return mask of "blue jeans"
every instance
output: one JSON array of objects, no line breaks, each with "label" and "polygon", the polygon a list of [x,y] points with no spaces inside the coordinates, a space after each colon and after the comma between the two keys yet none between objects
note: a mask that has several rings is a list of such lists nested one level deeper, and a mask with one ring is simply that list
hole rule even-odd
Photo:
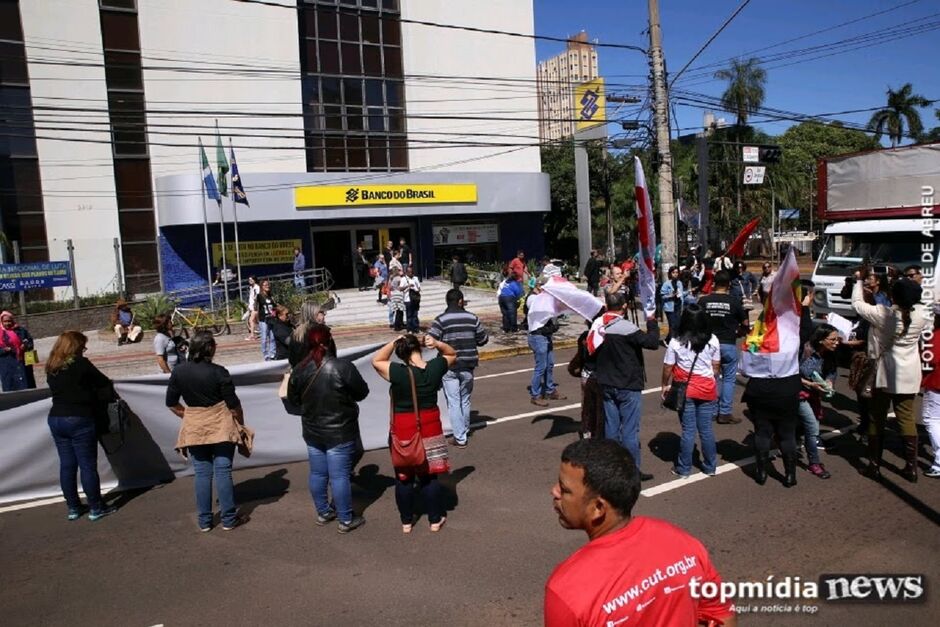
[{"label": "blue jeans", "polygon": [[261,351],[262,355],[265,360],[273,360],[276,353],[276,344],[272,329],[264,320],[259,320],[259,330],[261,345]]},{"label": "blue jeans", "polygon": [[27,389],[27,382],[23,363],[18,360],[14,354],[8,354],[0,355],[0,388],[4,392],[9,392]]},{"label": "blue jeans", "polygon": [[[350,523],[353,519],[352,496],[350,478],[354,459],[357,455],[357,442],[353,440],[328,448],[321,448],[315,445],[307,444],[310,467],[309,482],[309,489],[318,514],[324,516],[335,509],[339,522]],[[328,484],[332,491],[332,506],[328,498]]]},{"label": "blue jeans", "polygon": [[552,338],[542,335],[529,333],[528,338],[528,345],[535,355],[535,366],[531,384],[530,395],[534,398],[550,394],[555,391],[557,387],[553,379],[554,359]]},{"label": "blue jeans", "polygon": [[454,438],[460,445],[466,443],[470,424],[470,416],[471,396],[473,389],[473,371],[469,370],[455,371],[450,370],[443,376],[442,385],[447,405]]},{"label": "blue jeans", "polygon": [[406,315],[406,329],[415,333],[419,331],[418,306],[409,301],[405,303]]},{"label": "blue jeans", "polygon": [[714,474],[717,464],[717,454],[712,422],[715,416],[717,405],[716,401],[709,401],[687,398],[684,411],[680,418],[682,430],[679,455],[676,465],[676,472],[681,475],[690,475],[692,468],[692,459],[695,442],[695,436],[697,431],[701,442],[702,462],[702,470],[707,474]]},{"label": "blue jeans", "polygon": [[503,331],[510,332],[514,332],[518,331],[518,320],[517,316],[518,304],[518,299],[511,296],[499,296],[498,301],[502,316],[502,322],[501,327]]},{"label": "blue jeans", "polygon": [[720,344],[720,360],[721,380],[719,390],[719,403],[718,414],[723,415],[731,415],[732,411],[734,390],[736,382],[736,378],[738,357],[738,347],[734,344]]},{"label": "blue jeans", "polygon": [[213,518],[213,478],[217,489],[223,527],[235,525],[237,515],[234,498],[234,489],[232,477],[232,462],[235,450],[235,443],[222,443],[192,446],[188,447],[195,474],[195,491],[199,528],[206,528],[211,526]]},{"label": "blue jeans", "polygon": [[819,423],[810,403],[806,400],[801,400],[799,406],[799,416],[804,428],[804,443],[806,450],[809,464],[816,464],[820,463],[817,441],[819,434]]},{"label": "blue jeans", "polygon": [[60,462],[60,486],[69,509],[78,509],[81,505],[77,487],[77,474],[80,470],[82,488],[88,501],[89,508],[94,512],[101,511],[103,503],[100,488],[100,481],[97,469],[97,442],[94,418],[74,417],[48,416],[48,424],[57,449]]},{"label": "blue jeans", "polygon": [[669,328],[667,338],[671,339],[673,337],[678,333],[678,329],[681,316],[681,308],[674,304],[675,310],[673,311],[666,311],[665,314]]},{"label": "blue jeans", "polygon": [[605,437],[616,441],[629,451],[634,458],[637,468],[640,469],[640,443],[639,439],[640,421],[642,402],[641,391],[602,386],[605,417]]}]

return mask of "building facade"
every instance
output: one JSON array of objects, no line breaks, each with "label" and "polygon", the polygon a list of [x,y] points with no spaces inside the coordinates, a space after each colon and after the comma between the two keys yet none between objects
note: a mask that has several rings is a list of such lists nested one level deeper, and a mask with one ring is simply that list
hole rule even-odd
[{"label": "building facade", "polygon": [[[227,250],[233,245],[235,212],[230,196],[203,202],[199,140],[217,174],[217,135],[229,160],[234,149],[249,205],[236,207],[244,275],[290,271],[281,251],[285,246],[300,245],[310,266],[329,268],[338,287],[355,284],[353,254],[357,244],[376,254],[387,239],[404,237],[415,250],[421,273],[430,275],[454,253],[482,260],[505,260],[520,247],[535,255],[542,252],[542,216],[549,208],[547,175],[540,173],[537,94],[519,87],[535,70],[534,40],[469,30],[484,29],[533,33],[533,3],[484,0],[459,5],[443,0],[278,0],[256,3],[227,0],[0,0],[0,45],[5,51],[0,83],[0,197],[4,232],[21,244],[24,260],[63,260],[71,241],[80,293],[97,293],[123,284],[133,294],[192,287],[207,282],[205,231],[218,264],[223,219]],[[367,198],[353,202],[335,193],[354,188]]]},{"label": "building facade", "polygon": [[583,31],[568,41],[566,50],[552,58],[538,63],[537,70],[537,85],[539,112],[539,136],[542,141],[555,141],[574,135],[577,116],[574,103],[574,89],[578,85],[598,78],[598,60],[596,48],[590,44],[587,33]]}]

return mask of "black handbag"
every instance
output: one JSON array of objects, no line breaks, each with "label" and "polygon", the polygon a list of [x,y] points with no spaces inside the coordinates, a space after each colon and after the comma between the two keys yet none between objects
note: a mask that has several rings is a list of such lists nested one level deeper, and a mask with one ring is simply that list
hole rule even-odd
[{"label": "black handbag", "polygon": [[[669,390],[663,400],[662,406],[675,411],[681,415],[684,411],[686,403],[686,396],[688,384],[688,379],[684,381],[677,381],[673,380]],[[689,372],[689,380],[691,377],[701,352],[696,352],[692,365]]]}]

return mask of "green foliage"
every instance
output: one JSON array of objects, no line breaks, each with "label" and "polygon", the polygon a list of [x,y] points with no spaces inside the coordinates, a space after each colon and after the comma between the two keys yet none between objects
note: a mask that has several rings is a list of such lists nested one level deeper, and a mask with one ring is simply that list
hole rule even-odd
[{"label": "green foliage", "polygon": [[889,88],[887,92],[887,106],[873,113],[868,124],[868,128],[876,133],[876,137],[880,140],[883,135],[887,134],[893,147],[897,146],[906,135],[918,141],[923,133],[923,125],[917,108],[930,106],[932,102],[918,94],[914,94],[911,83],[906,83],[900,89],[896,91]]},{"label": "green foliage", "polygon": [[740,59],[733,60],[728,68],[716,71],[714,75],[716,79],[728,81],[728,85],[720,100],[725,109],[735,114],[737,126],[742,127],[746,125],[749,114],[759,110],[765,98],[765,85],[767,78],[766,70],[760,67],[759,59],[753,57],[746,60]]},{"label": "green foliage", "polygon": [[[27,313],[34,314],[74,309],[74,301],[71,297],[66,300],[50,301],[41,301],[27,300]],[[79,307],[82,308],[99,306],[104,305],[113,305],[121,295],[116,292],[106,292],[98,294],[85,296],[79,298]],[[18,299],[14,297],[12,305],[14,313],[20,314]]]},{"label": "green foliage", "polygon": [[178,303],[172,299],[163,294],[159,294],[148,297],[144,302],[133,305],[133,311],[135,315],[135,320],[143,329],[148,330],[153,328],[153,320],[157,315],[164,314],[171,314]]},{"label": "green foliage", "polygon": [[287,307],[292,314],[297,314],[300,310],[303,303],[311,300],[319,305],[326,303],[330,297],[329,292],[318,292],[310,293],[299,291],[294,285],[292,279],[288,279],[282,281],[272,282],[272,293],[275,303]]}]

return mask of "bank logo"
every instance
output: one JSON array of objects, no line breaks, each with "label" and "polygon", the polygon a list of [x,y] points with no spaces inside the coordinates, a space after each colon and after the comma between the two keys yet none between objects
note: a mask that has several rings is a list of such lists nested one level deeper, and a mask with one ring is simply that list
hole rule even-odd
[{"label": "bank logo", "polygon": [[589,89],[585,91],[585,92],[580,101],[582,108],[580,114],[581,120],[592,120],[599,108],[598,101],[599,97],[596,91]]},{"label": "bank logo", "polygon": [[358,188],[351,188],[346,191],[346,203],[355,203],[359,198],[359,192]]},{"label": "bank logo", "polygon": [[924,601],[926,596],[926,578],[920,574],[829,574],[820,576],[819,597],[825,601],[834,602],[908,603]]}]

